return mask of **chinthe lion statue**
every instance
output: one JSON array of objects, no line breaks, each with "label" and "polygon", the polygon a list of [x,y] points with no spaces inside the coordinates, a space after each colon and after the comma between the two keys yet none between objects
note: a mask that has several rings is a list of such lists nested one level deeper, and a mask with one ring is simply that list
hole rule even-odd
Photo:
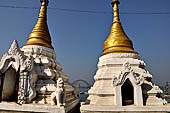
[{"label": "chinthe lion statue", "polygon": [[58,78],[57,83],[57,87],[55,91],[55,93],[54,91],[51,95],[51,105],[57,105],[58,107],[65,106],[65,95],[64,80],[62,78]]}]

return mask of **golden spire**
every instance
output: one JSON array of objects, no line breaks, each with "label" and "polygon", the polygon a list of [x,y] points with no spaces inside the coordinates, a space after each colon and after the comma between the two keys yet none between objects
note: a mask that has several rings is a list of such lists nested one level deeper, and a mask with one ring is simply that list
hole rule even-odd
[{"label": "golden spire", "polygon": [[117,0],[112,0],[113,10],[113,16],[114,14],[113,20],[112,27],[109,35],[107,39],[104,43],[104,46],[103,55],[111,53],[138,53],[134,51],[132,42],[125,33],[122,26],[120,22],[119,15],[119,11],[118,4],[119,4],[121,3]]},{"label": "golden spire", "polygon": [[51,40],[50,34],[48,29],[47,20],[47,12],[48,0],[41,0],[41,4],[42,3],[40,11],[39,16],[37,23],[33,29],[30,35],[29,36],[28,40],[26,44],[24,44],[24,46],[31,45],[37,45],[44,46],[50,48],[54,49],[53,48],[51,44],[52,43]]}]

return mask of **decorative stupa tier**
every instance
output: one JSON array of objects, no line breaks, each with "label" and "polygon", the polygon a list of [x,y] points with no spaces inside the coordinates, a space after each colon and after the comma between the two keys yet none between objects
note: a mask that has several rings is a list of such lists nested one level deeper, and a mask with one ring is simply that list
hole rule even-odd
[{"label": "decorative stupa tier", "polygon": [[[125,33],[121,24],[119,17],[119,11],[118,7],[119,1],[117,0],[113,0],[112,3],[114,16],[110,34],[104,43],[104,48],[102,56],[99,59],[98,65],[98,69],[94,78],[95,82],[88,92],[89,96],[86,101],[86,102],[82,104],[81,109],[81,113],[94,113],[92,112],[106,113],[116,111],[126,111],[130,110],[134,111],[138,111],[137,107],[152,106],[162,106],[167,103],[161,96],[162,90],[152,82],[152,76],[145,68],[146,65],[137,52],[134,50],[132,42]],[[121,106],[127,106],[126,109]],[[145,111],[148,109],[141,108]],[[128,107],[132,107],[129,110]]]}]

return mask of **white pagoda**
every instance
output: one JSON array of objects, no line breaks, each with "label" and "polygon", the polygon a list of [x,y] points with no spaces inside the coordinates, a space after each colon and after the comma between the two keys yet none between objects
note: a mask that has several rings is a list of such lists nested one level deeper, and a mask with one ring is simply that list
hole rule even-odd
[{"label": "white pagoda", "polygon": [[[114,15],[111,30],[109,35],[104,44],[103,54],[100,56],[98,64],[98,69],[94,78],[95,82],[91,88],[88,92],[89,96],[86,101],[86,102],[81,105],[81,113],[102,113],[127,112],[127,111],[131,112],[142,111],[140,112],[155,111],[164,111],[169,110],[170,106],[162,107],[168,102],[161,96],[162,90],[152,82],[152,75],[145,68],[146,65],[137,52],[134,50],[132,41],[128,37],[124,31],[119,18],[119,10],[118,6],[120,2],[117,0],[112,0],[113,10]],[[153,107],[147,107],[151,105]]]},{"label": "white pagoda", "polygon": [[47,10],[48,0],[41,0],[42,5],[41,6],[40,12],[37,23],[29,36],[27,43],[20,49],[16,40],[14,40],[8,52],[3,55],[0,61],[0,110],[3,111],[9,110],[7,111],[34,112],[41,112],[46,113],[44,112],[64,113],[68,112],[73,109],[78,105],[80,100],[79,95],[79,88],[75,89],[70,85],[68,83],[68,79],[66,74],[62,71],[62,67],[60,63],[56,61],[56,54],[51,44],[52,43],[47,23]]}]

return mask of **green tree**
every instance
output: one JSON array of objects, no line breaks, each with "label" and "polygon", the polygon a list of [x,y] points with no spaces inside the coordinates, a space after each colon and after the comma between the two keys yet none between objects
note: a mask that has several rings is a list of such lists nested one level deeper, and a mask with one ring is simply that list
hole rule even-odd
[{"label": "green tree", "polygon": [[170,93],[169,88],[170,90],[169,86],[169,82],[166,82],[164,89],[164,93],[167,95],[169,95]]}]

